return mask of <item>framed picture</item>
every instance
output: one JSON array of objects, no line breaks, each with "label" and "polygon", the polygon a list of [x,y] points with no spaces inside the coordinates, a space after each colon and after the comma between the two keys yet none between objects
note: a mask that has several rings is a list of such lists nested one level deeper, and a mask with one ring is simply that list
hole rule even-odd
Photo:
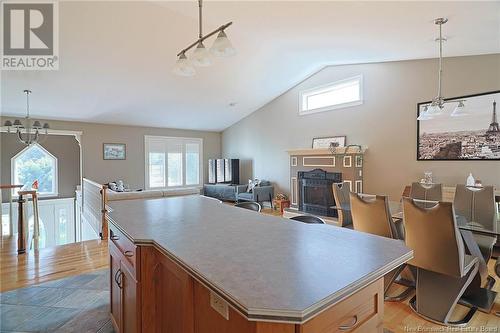
[{"label": "framed picture", "polygon": [[325,137],[313,138],[312,143],[312,147],[313,149],[326,148],[330,148],[331,144],[334,147],[345,147],[346,143],[346,136],[335,136],[333,137]]},{"label": "framed picture", "polygon": [[103,159],[106,160],[125,160],[126,158],[126,144],[116,143],[104,143],[103,146]]},{"label": "framed picture", "polygon": [[[459,102],[446,103],[442,115],[428,120],[417,121],[417,160],[500,160],[500,132],[496,106],[496,101],[500,102],[500,90],[478,94],[458,97],[447,99],[447,101],[463,101],[465,114],[459,117],[451,117],[451,113]],[[419,115],[430,102],[417,103],[417,116]]]}]

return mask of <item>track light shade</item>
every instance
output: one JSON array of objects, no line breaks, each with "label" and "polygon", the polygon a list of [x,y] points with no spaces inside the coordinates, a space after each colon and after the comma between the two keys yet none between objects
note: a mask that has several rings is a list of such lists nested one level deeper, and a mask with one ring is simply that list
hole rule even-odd
[{"label": "track light shade", "polygon": [[210,50],[213,54],[219,57],[228,57],[234,55],[236,52],[235,48],[232,45],[230,41],[224,31],[220,31]]},{"label": "track light shade", "polygon": [[179,57],[173,69],[173,73],[180,76],[184,76],[187,77],[192,76],[196,74],[196,70],[195,69],[192,65],[190,61],[189,61],[184,53],[182,53]]},{"label": "track light shade", "polygon": [[194,65],[201,67],[207,67],[211,65],[212,64],[212,60],[210,54],[202,42],[199,42],[197,46],[192,55],[192,60]]}]

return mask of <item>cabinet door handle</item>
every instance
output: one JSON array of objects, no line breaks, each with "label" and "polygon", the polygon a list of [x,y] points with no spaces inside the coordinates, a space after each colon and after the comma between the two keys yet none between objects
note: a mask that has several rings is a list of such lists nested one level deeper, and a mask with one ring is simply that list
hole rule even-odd
[{"label": "cabinet door handle", "polygon": [[118,273],[117,277],[117,281],[116,281],[118,285],[119,288],[122,289],[123,289],[122,281],[123,273],[120,268],[117,272]]},{"label": "cabinet door handle", "polygon": [[132,257],[134,255],[133,251],[125,251],[123,254],[127,257]]},{"label": "cabinet door handle", "polygon": [[344,331],[346,331],[352,329],[356,324],[358,320],[357,314],[352,317],[352,321],[351,323],[347,325],[343,325],[339,326],[339,330]]},{"label": "cabinet door handle", "polygon": [[114,276],[114,280],[118,285],[119,283],[117,279],[117,276],[119,272],[120,274],[120,269],[119,269],[115,272]]},{"label": "cabinet door handle", "polygon": [[110,238],[112,240],[119,240],[119,236],[113,235],[111,235]]}]

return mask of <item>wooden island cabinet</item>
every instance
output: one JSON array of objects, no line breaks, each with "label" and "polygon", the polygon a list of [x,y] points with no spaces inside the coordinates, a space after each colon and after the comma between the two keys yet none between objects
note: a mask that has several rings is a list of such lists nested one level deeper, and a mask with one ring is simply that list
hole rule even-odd
[{"label": "wooden island cabinet", "polygon": [[[190,197],[146,200],[114,205],[109,217],[109,237],[111,300],[111,317],[116,332],[217,333],[320,333],[343,332],[382,332],[383,310],[383,275],[411,258],[412,252],[398,242],[331,226],[310,226],[225,205],[203,197]],[[347,250],[345,258],[337,259],[339,249],[354,240],[359,241],[359,248],[373,250],[367,256],[372,259],[371,264],[364,262],[343,267],[334,265],[348,263],[352,254]],[[331,248],[330,243],[340,235],[348,239]],[[383,256],[374,247],[379,250],[386,250]],[[331,258],[325,257],[325,253],[331,253]]]}]

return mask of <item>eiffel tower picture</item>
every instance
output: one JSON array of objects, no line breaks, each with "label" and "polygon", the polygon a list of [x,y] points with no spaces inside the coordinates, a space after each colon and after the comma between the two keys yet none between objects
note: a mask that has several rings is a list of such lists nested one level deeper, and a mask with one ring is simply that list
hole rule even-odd
[{"label": "eiffel tower picture", "polygon": [[500,129],[499,124],[497,119],[496,108],[496,101],[494,101],[493,104],[493,108],[492,121],[486,133],[489,134],[500,134]]}]

